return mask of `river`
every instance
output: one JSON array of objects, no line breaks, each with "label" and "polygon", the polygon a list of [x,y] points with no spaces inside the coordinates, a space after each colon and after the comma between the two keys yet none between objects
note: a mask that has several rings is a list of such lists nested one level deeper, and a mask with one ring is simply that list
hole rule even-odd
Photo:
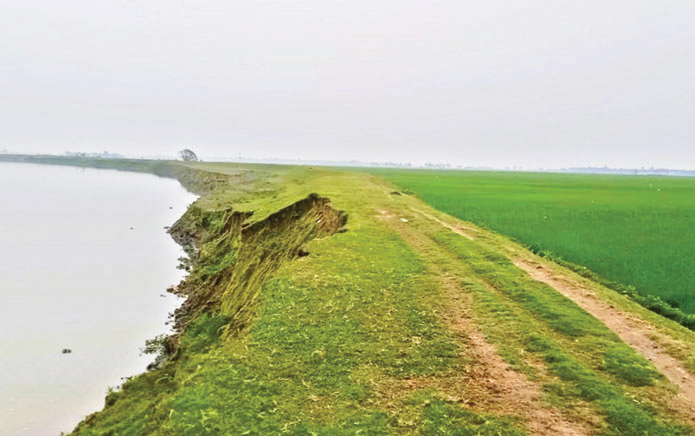
[{"label": "river", "polygon": [[194,199],[177,181],[144,174],[32,164],[0,163],[0,436],[43,436],[67,433],[87,415],[102,408],[107,390],[120,384],[123,377],[143,372],[154,356],[141,356],[139,351],[147,339],[168,331],[168,316],[182,301],[164,290],[182,279],[182,272],[176,269],[177,258],[184,254],[163,229],[179,218]]}]

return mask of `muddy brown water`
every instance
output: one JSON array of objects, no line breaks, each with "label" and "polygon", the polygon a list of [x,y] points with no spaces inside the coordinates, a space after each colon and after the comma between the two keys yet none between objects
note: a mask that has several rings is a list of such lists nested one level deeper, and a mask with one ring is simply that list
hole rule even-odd
[{"label": "muddy brown water", "polygon": [[121,378],[142,372],[153,357],[139,355],[146,339],[168,332],[167,317],[181,302],[165,291],[167,287],[178,282],[183,274],[176,268],[177,258],[183,254],[163,228],[172,224],[195,198],[175,181],[145,174],[29,164],[0,163],[0,436],[57,435],[69,431],[85,416],[101,408],[107,388],[121,384]]}]

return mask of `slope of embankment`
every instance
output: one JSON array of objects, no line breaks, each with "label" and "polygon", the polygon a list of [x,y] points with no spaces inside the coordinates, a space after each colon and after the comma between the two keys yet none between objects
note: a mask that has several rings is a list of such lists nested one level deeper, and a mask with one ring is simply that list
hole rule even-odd
[{"label": "slope of embankment", "polygon": [[[618,294],[535,255],[512,241],[441,213],[372,175],[324,168],[171,163],[179,177],[196,181],[201,197],[172,228],[173,237],[188,248],[190,274],[177,290],[189,298],[177,315],[177,334],[159,345],[166,356],[155,369],[129,380],[106,397],[105,409],[90,416],[75,429],[73,435],[151,435],[310,434],[543,435],[692,435],[695,398],[689,384],[695,369],[695,334],[646,310]],[[640,336],[637,342],[624,327],[633,326]],[[654,354],[640,346],[649,339]]]}]

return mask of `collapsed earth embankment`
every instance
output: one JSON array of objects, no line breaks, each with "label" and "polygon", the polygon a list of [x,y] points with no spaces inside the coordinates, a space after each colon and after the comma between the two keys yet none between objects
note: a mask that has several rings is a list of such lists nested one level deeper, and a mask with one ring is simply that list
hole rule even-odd
[{"label": "collapsed earth embankment", "polygon": [[[312,194],[283,208],[258,221],[248,223],[253,212],[239,212],[232,209],[220,211],[206,211],[194,205],[170,228],[170,234],[188,252],[190,273],[174,292],[186,297],[186,301],[176,313],[176,329],[181,334],[190,320],[204,313],[217,313],[229,319],[224,329],[230,334],[240,332],[247,326],[262,283],[284,262],[309,254],[303,246],[310,240],[344,231],[347,220],[346,214],[331,207],[329,199]],[[169,349],[176,349],[173,343]]]}]

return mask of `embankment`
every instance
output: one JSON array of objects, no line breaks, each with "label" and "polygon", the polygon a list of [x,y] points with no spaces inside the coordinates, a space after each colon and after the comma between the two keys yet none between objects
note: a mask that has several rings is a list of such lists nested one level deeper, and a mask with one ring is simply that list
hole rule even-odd
[{"label": "embankment", "polygon": [[[175,292],[188,298],[176,313],[176,332],[182,333],[189,321],[204,313],[220,314],[230,320],[224,329],[230,334],[239,333],[247,326],[262,284],[282,263],[309,254],[303,247],[310,240],[344,231],[347,220],[346,213],[331,208],[330,199],[311,194],[305,198],[275,212],[263,219],[252,223],[246,222],[254,213],[231,210],[207,211],[194,204],[170,229],[170,233],[188,254],[189,275],[177,288]],[[181,336],[176,335],[171,339],[175,341]],[[172,343],[171,351],[177,346]]]}]

